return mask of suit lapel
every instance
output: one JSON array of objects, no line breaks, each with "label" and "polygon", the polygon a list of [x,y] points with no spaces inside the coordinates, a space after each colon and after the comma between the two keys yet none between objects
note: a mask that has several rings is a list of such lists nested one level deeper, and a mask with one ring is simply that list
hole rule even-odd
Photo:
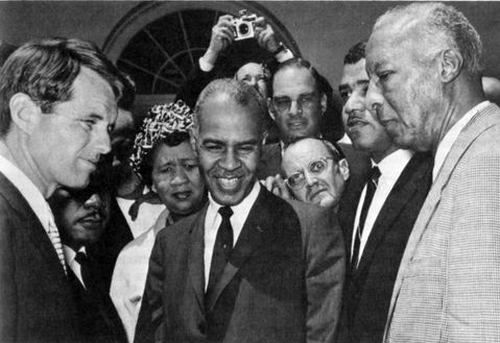
[{"label": "suit lapel", "polygon": [[395,304],[399,295],[403,278],[419,243],[424,233],[427,226],[439,204],[443,190],[446,186],[452,173],[463,155],[476,138],[484,131],[493,125],[497,124],[498,120],[495,117],[499,111],[496,105],[491,104],[482,111],[475,115],[460,133],[448,154],[433,184],[420,212],[408,241],[406,249],[402,259],[396,280],[389,310],[389,315],[386,327],[386,334],[389,328],[388,326],[391,322]]},{"label": "suit lapel", "polygon": [[[417,190],[417,186],[423,185],[418,181],[427,174],[428,168],[419,168],[419,164],[423,163],[422,155],[414,155],[404,169],[384,203],[375,222],[362,256],[358,267],[355,274],[358,275],[363,273],[364,269],[368,266],[379,243],[388,230],[392,228],[392,224],[399,215],[406,205],[413,197]],[[414,173],[420,174],[415,177]],[[410,182],[413,177],[414,181]]]},{"label": "suit lapel", "polygon": [[190,249],[188,253],[188,270],[192,285],[198,302],[201,308],[204,309],[204,291],[205,287],[204,276],[204,225],[207,208],[207,204],[198,216],[190,233]]},{"label": "suit lapel", "polygon": [[261,219],[267,217],[267,212],[269,207],[265,206],[267,196],[266,191],[262,188],[253,206],[243,227],[239,237],[230,257],[229,261],[225,267],[223,272],[213,291],[208,294],[209,298],[207,299],[208,311],[212,310],[219,297],[224,289],[231,281],[247,260],[261,244],[262,240],[262,233],[269,228]]},{"label": "suit lapel", "polygon": [[50,273],[54,273],[60,278],[67,279],[57,254],[44,228],[26,200],[15,186],[0,172],[0,188],[5,197],[13,208],[18,212],[18,216],[23,220],[22,230],[26,236],[31,242],[33,247],[36,248],[41,259],[48,261],[53,268],[45,272]]}]

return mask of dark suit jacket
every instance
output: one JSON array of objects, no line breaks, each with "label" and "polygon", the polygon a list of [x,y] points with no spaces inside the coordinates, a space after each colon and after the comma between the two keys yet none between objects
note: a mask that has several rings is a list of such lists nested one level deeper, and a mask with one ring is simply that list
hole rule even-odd
[{"label": "dark suit jacket", "polygon": [[117,202],[115,197],[112,197],[110,207],[110,218],[106,228],[97,243],[87,249],[88,254],[95,260],[100,267],[105,287],[109,291],[110,285],[115,264],[119,254],[125,245],[134,239],[129,226]]},{"label": "dark suit jacket", "polygon": [[337,222],[322,209],[298,203],[289,204],[262,188],[258,197],[248,216],[233,252],[213,295],[205,299],[204,282],[204,223],[206,208],[159,233],[152,254],[144,298],[136,331],[135,342],[284,342],[332,342],[338,318],[345,260],[342,237]]},{"label": "dark suit jacket", "polygon": [[[256,174],[258,179],[261,180],[269,176],[274,176],[278,174],[284,175],[281,168],[282,159],[280,143],[270,144],[264,145]],[[349,165],[351,178],[357,179],[364,178],[370,168],[370,161],[368,156],[366,153],[355,150],[352,146],[353,145],[338,143],[343,152]]]},{"label": "dark suit jacket", "polygon": [[68,273],[68,277],[72,285],[73,294],[78,310],[79,323],[83,334],[88,342],[99,343],[117,343],[121,342],[126,343],[127,341],[126,335],[120,319],[109,296],[108,291],[103,284],[97,269],[93,267],[94,278],[97,282],[94,284],[88,285],[86,289],[69,267]]},{"label": "dark suit jacket", "polygon": [[[345,291],[339,342],[381,342],[394,283],[407,241],[432,181],[432,156],[417,152],[408,163],[391,191],[378,215],[356,271],[352,274],[348,273]],[[365,183],[360,181],[357,187],[353,187],[349,199],[343,198],[340,206],[339,213],[342,228],[345,234],[347,250],[351,250],[354,220],[360,195]]]},{"label": "dark suit jacket", "polygon": [[42,225],[22,195],[4,175],[0,173],[0,342],[77,342],[81,340],[78,330],[78,326],[76,306],[72,296],[71,287],[49,238]]}]

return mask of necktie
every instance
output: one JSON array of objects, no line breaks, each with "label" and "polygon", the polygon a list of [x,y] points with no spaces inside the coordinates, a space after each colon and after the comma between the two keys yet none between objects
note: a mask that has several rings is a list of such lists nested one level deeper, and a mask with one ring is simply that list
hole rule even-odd
[{"label": "necktie", "polygon": [[80,251],[76,253],[75,260],[75,261],[79,263],[83,283],[84,283],[85,288],[89,289],[93,283],[91,270],[90,269],[89,258],[84,252]]},{"label": "necktie", "polygon": [[213,288],[221,275],[228,260],[233,247],[233,232],[230,220],[231,215],[232,216],[233,212],[229,206],[224,206],[219,209],[219,213],[222,217],[222,221],[219,227],[216,238],[211,264],[207,293]]},{"label": "necktie", "polygon": [[369,208],[375,192],[378,185],[378,181],[380,176],[380,171],[377,166],[373,166],[371,170],[366,186],[366,191],[364,200],[356,232],[354,245],[351,262],[351,269],[353,272],[356,268],[359,260],[359,251],[361,239],[365,222]]},{"label": "necktie", "polygon": [[67,274],[67,270],[65,260],[64,254],[60,237],[58,229],[55,224],[53,217],[49,219],[48,226],[48,232],[47,232],[53,246],[58,256],[60,262],[64,270],[65,274]]}]

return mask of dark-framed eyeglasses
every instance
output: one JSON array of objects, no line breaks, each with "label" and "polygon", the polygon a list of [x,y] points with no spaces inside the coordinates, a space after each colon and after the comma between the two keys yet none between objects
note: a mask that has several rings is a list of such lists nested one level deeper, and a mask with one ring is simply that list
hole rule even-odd
[{"label": "dark-framed eyeglasses", "polygon": [[301,111],[305,109],[310,109],[318,99],[318,95],[315,91],[314,93],[302,94],[295,100],[290,99],[288,96],[281,96],[273,97],[271,103],[274,110],[279,113],[284,113],[289,111],[291,106],[292,102],[295,101],[297,106]]},{"label": "dark-framed eyeglasses", "polygon": [[[307,169],[310,173],[314,175],[318,175],[325,171],[328,167],[328,160],[335,160],[331,157],[320,157],[319,159],[312,161],[308,164]],[[305,185],[306,181],[304,170],[291,174],[285,181],[286,185],[292,189],[295,190],[301,189]]]}]

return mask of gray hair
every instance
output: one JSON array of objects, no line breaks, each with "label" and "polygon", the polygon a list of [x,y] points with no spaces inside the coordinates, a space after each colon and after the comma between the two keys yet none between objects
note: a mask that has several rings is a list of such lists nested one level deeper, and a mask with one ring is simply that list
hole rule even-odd
[{"label": "gray hair", "polygon": [[194,133],[198,133],[200,117],[202,115],[204,106],[207,100],[219,94],[226,94],[239,105],[246,107],[254,105],[259,110],[255,114],[255,120],[258,121],[261,134],[264,132],[265,116],[267,112],[267,105],[265,100],[261,94],[253,87],[241,81],[228,78],[214,80],[205,87],[200,94],[194,109],[193,124],[193,129]]},{"label": "gray hair", "polygon": [[373,30],[374,30],[385,21],[391,22],[395,18],[413,17],[419,23],[423,23],[428,37],[437,37],[436,33],[442,33],[449,39],[449,43],[460,52],[464,61],[464,68],[472,75],[478,76],[481,72],[482,66],[482,43],[478,33],[466,17],[462,13],[452,6],[441,3],[413,3],[409,5],[397,6],[389,10],[376,20]]}]

